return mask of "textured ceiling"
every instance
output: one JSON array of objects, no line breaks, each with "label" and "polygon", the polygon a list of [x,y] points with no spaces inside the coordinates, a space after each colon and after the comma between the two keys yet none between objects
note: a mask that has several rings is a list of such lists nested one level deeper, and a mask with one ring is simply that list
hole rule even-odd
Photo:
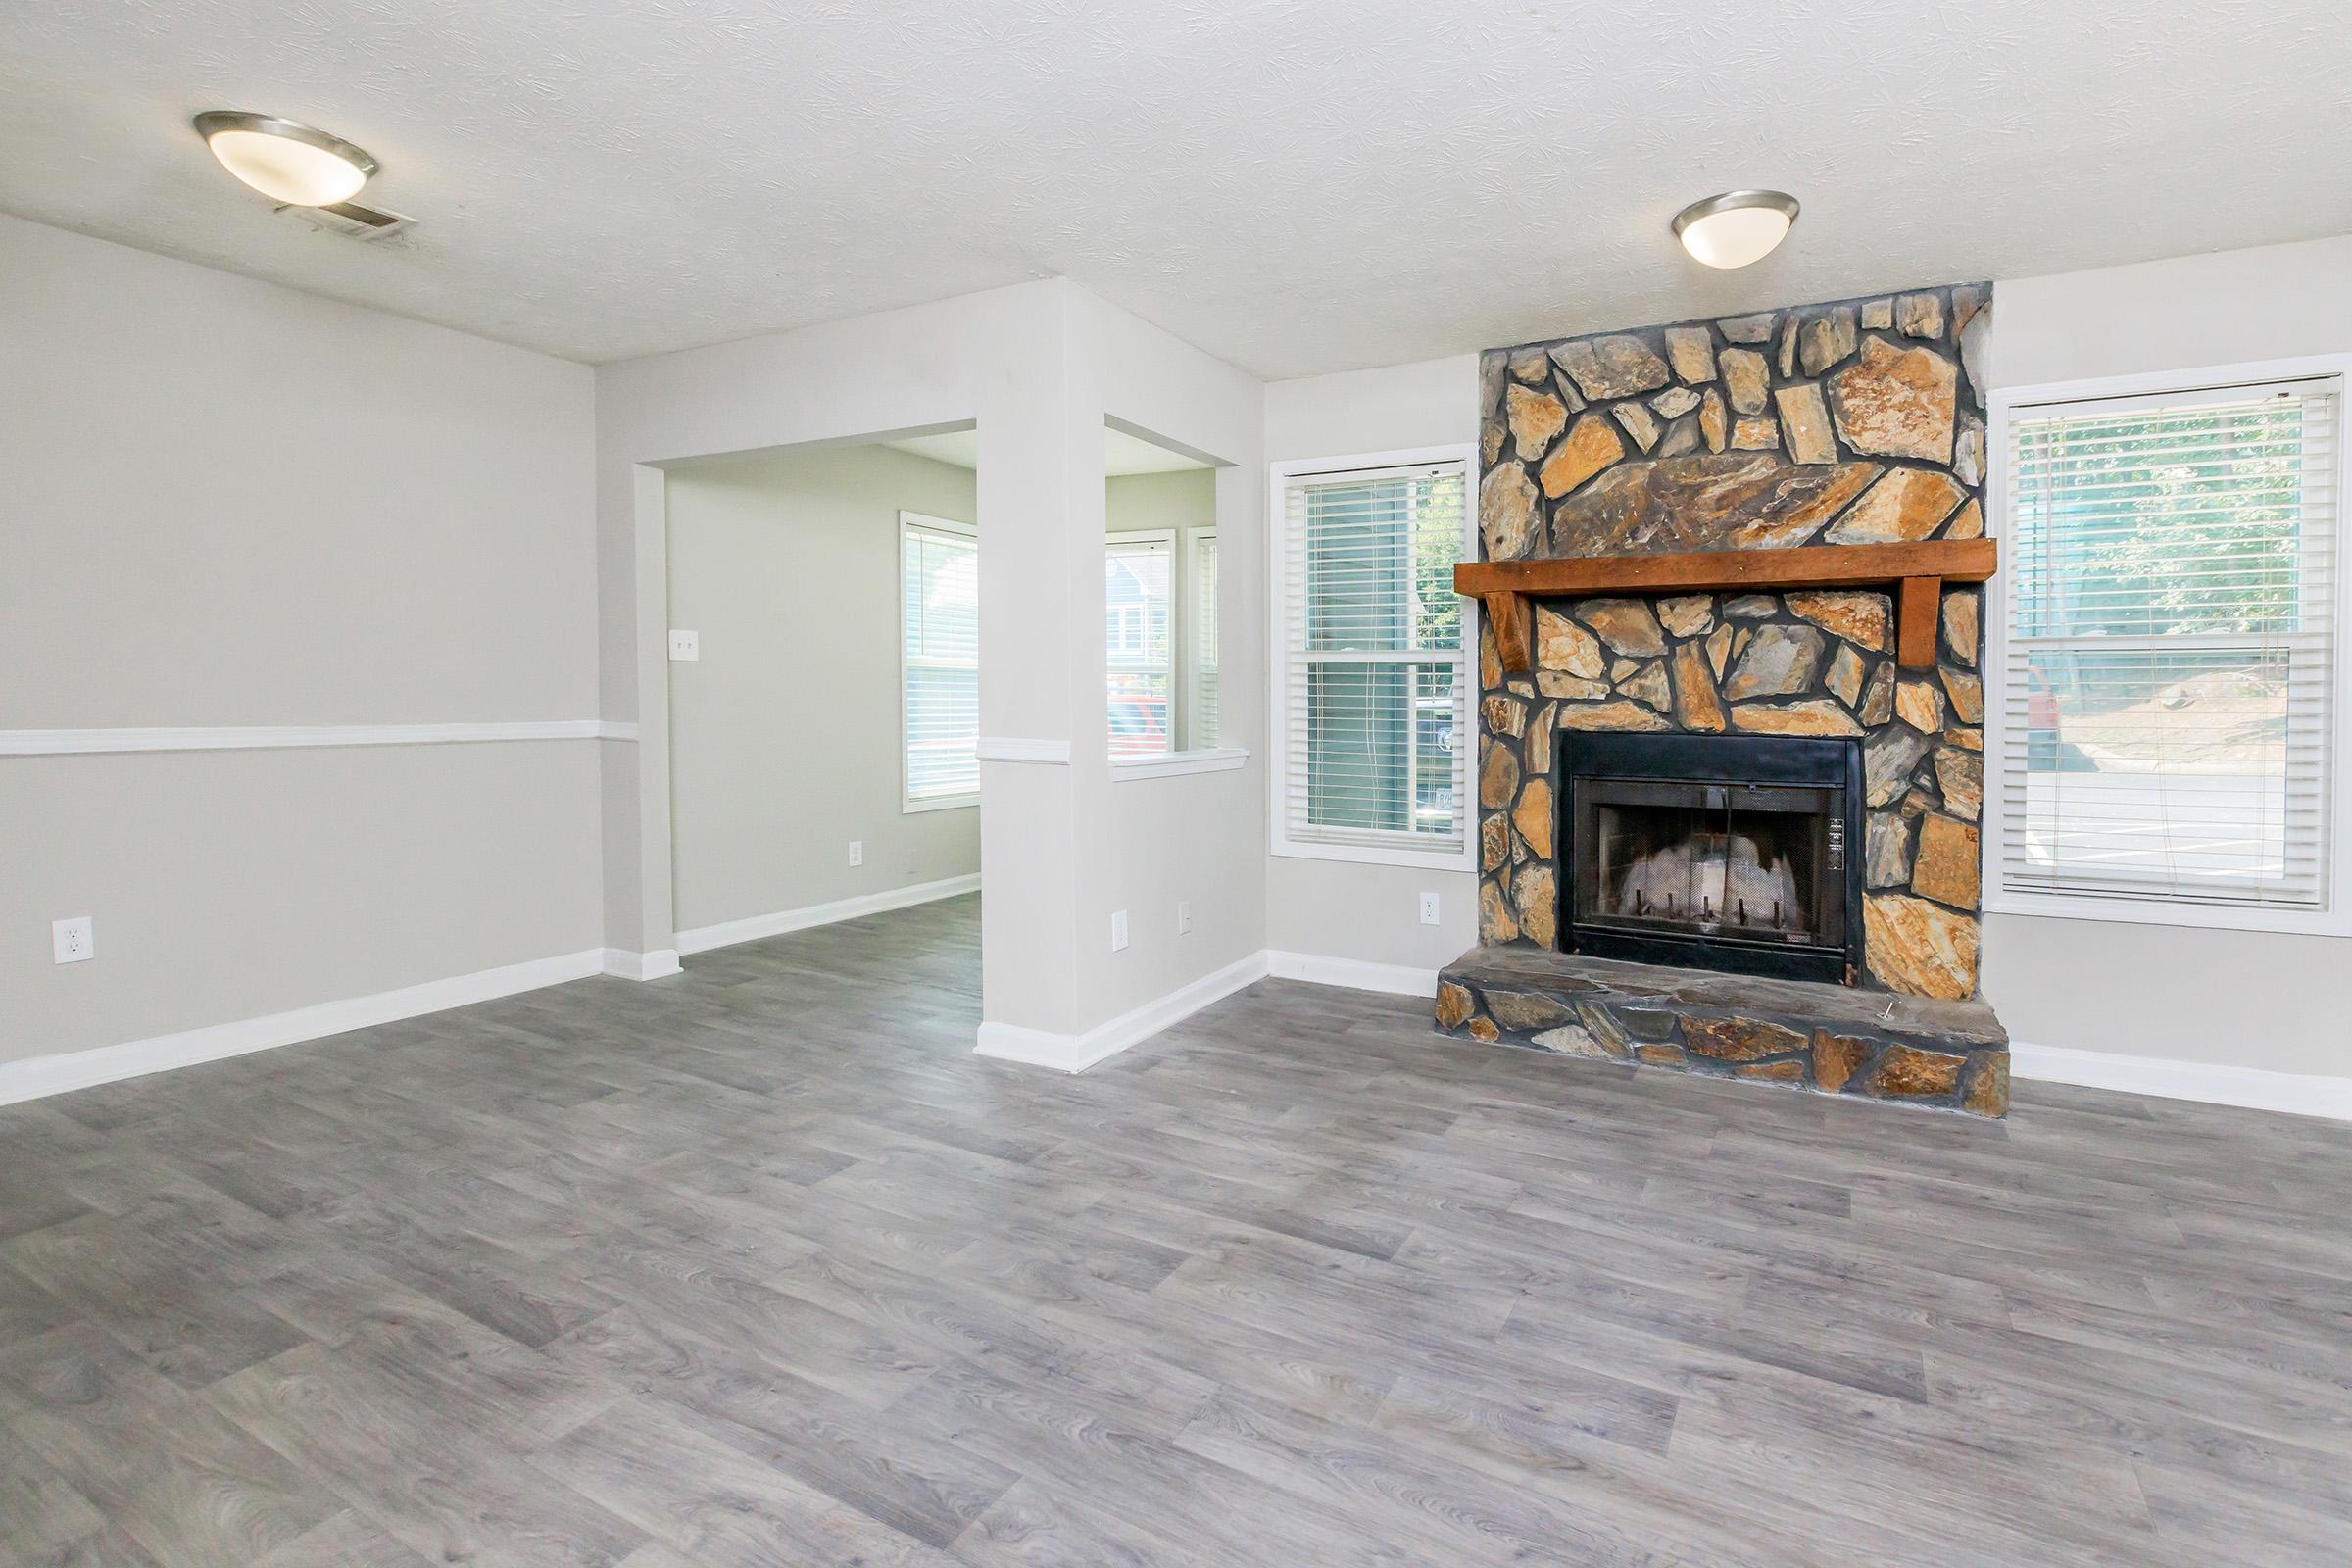
[{"label": "textured ceiling", "polygon": [[[12,0],[0,10],[0,210],[591,362],[738,337],[1060,273],[1241,367],[1270,378],[1396,362],[1533,338],[1956,278],[2011,276],[2352,230],[2352,18],[2343,0],[1803,0],[1666,8],[1572,0],[924,0],[889,5],[741,0]],[[310,231],[220,172],[185,123],[205,107],[248,108],[303,119],[368,147],[384,166],[367,198],[421,220],[413,236],[376,249]],[[1666,221],[1689,199],[1756,183],[1795,191],[1806,211],[1782,252],[1742,273],[1708,274],[1672,246]]]}]

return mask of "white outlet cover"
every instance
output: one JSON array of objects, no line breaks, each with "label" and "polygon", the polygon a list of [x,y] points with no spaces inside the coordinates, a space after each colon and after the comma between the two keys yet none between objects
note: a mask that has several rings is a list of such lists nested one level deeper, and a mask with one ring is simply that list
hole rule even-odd
[{"label": "white outlet cover", "polygon": [[95,956],[94,933],[94,917],[85,915],[53,921],[53,955],[56,963],[61,964],[90,960]]},{"label": "white outlet cover", "polygon": [[1441,923],[1440,903],[1440,895],[1435,892],[1423,892],[1419,898],[1420,922],[1426,925],[1436,925]]},{"label": "white outlet cover", "polygon": [[672,629],[669,633],[669,658],[674,662],[698,662],[700,657],[699,650],[699,631]]},{"label": "white outlet cover", "polygon": [[863,855],[862,841],[851,841],[848,847],[848,864],[853,867],[862,866]]},{"label": "white outlet cover", "polygon": [[1128,947],[1128,914],[1124,909],[1111,913],[1111,947],[1113,951],[1122,951]]},{"label": "white outlet cover", "polygon": [[1177,910],[1177,929],[1180,934],[1189,934],[1193,928],[1193,911],[1190,902],[1180,902]]}]

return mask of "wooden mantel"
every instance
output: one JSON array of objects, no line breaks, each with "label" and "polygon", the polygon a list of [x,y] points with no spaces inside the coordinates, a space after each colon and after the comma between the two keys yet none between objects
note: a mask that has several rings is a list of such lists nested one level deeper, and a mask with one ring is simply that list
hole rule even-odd
[{"label": "wooden mantel", "polygon": [[1454,591],[1484,600],[1503,670],[1522,674],[1532,666],[1530,598],[1620,594],[1672,594],[1685,592],[1889,587],[1897,592],[1897,661],[1902,667],[1923,668],[1934,664],[1942,582],[1983,582],[1994,574],[1997,553],[1993,539],[1981,539],[1470,563],[1454,566]]}]

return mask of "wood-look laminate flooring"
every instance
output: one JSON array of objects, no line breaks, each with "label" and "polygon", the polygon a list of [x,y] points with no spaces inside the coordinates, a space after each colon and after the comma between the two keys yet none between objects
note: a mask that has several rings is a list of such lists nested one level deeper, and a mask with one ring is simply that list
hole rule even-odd
[{"label": "wood-look laminate flooring", "polygon": [[681,978],[644,985],[601,978],[427,1018],[0,1110],[0,1559],[12,1564],[1244,1565],[2344,1564],[2352,1548],[2352,1127],[2026,1084],[2005,1126],[1515,1053],[1434,1037],[1424,1002],[1268,982],[1077,1078],[975,1059],[977,907],[967,899],[702,956]]}]

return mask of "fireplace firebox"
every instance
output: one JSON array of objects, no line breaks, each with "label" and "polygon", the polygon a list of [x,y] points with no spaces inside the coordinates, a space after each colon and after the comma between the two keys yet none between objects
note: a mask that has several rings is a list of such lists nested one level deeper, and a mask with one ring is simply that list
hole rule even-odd
[{"label": "fireplace firebox", "polygon": [[1597,956],[1853,985],[1861,968],[1862,753],[1854,740],[1570,732],[1559,737],[1558,840],[1569,850],[1556,927],[1561,951]]}]

